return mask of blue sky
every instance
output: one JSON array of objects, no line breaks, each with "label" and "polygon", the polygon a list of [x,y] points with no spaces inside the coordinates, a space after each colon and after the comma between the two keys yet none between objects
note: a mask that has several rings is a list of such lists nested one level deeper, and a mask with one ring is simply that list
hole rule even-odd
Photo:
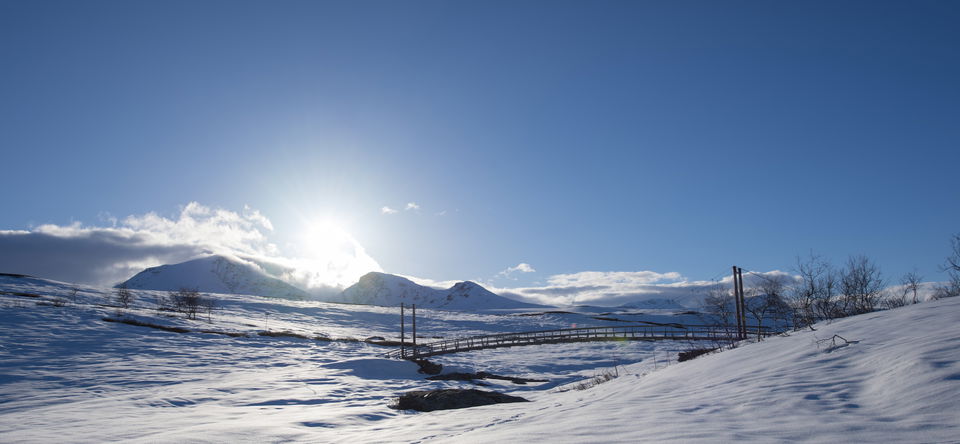
[{"label": "blue sky", "polygon": [[[9,1],[0,2],[0,141],[6,191],[0,195],[0,230],[32,231],[45,224],[94,230],[153,213],[175,223],[191,202],[243,216],[255,211],[269,220],[271,229],[260,229],[277,256],[306,255],[305,232],[336,225],[385,271],[439,281],[474,278],[499,288],[546,285],[555,277],[589,271],[679,273],[683,280],[709,280],[736,264],[755,270],[790,270],[797,256],[815,251],[839,263],[851,254],[865,254],[877,261],[891,281],[915,267],[930,281],[943,278],[937,268],[949,251],[949,236],[960,231],[960,149],[960,3],[946,1],[704,2],[479,2]],[[501,273],[524,262],[537,271]],[[8,248],[5,265],[18,262],[17,252]]]}]

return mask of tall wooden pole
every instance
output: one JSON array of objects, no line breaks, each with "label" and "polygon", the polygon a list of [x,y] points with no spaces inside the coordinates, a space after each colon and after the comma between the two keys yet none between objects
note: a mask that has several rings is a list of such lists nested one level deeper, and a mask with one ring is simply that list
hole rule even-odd
[{"label": "tall wooden pole", "polygon": [[417,351],[416,346],[417,342],[416,333],[416,306],[414,303],[412,306],[412,337],[413,351],[415,358]]},{"label": "tall wooden pole", "polygon": [[401,359],[405,358],[405,340],[404,309],[404,304],[402,303],[400,304],[401,312],[401,333],[400,337],[401,347]]},{"label": "tall wooden pole", "polygon": [[739,289],[738,271],[738,267],[734,265],[732,268],[733,272],[733,283],[734,295],[736,310],[737,334],[738,339],[742,339],[743,333],[743,319],[741,315],[742,311]]},{"label": "tall wooden pole", "polygon": [[737,267],[737,272],[738,280],[740,303],[741,311],[742,327],[743,329],[741,338],[746,340],[747,334],[747,330],[746,309],[745,298],[743,284],[742,268]]}]

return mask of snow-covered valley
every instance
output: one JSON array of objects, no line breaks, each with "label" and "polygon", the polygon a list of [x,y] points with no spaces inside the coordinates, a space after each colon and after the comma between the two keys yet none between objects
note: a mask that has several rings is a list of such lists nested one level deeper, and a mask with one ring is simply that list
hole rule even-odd
[{"label": "snow-covered valley", "polygon": [[[388,405],[399,395],[410,390],[474,386],[469,382],[425,380],[413,363],[381,358],[391,348],[362,342],[366,337],[398,338],[399,314],[397,308],[274,299],[252,296],[215,294],[220,309],[193,320],[158,311],[154,300],[166,292],[138,290],[129,309],[113,307],[113,291],[26,277],[0,276],[0,434],[5,442],[422,442],[525,442],[549,437],[554,442],[682,441],[947,442],[960,440],[960,330],[960,299],[942,300],[815,325],[816,331],[802,331],[677,364],[677,353],[692,346],[681,342],[603,342],[492,349],[430,358],[444,365],[444,372],[478,371],[550,381],[523,385],[489,379],[486,389],[521,396],[533,402],[424,413],[393,410]],[[547,312],[418,310],[418,335],[423,343],[434,338],[609,324],[609,319],[692,322],[676,308],[634,308],[620,312]],[[621,377],[585,390],[559,390],[566,385],[616,367]],[[122,318],[192,331],[186,334],[102,320]],[[290,333],[323,340],[259,335],[264,331]],[[837,334],[849,341],[821,342]]]}]

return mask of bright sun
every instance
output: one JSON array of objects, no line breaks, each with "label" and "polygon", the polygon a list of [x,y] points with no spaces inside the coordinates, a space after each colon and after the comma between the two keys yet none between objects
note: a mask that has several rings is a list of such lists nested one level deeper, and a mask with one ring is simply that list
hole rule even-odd
[{"label": "bright sun", "polygon": [[301,234],[299,247],[301,268],[304,275],[300,276],[310,287],[323,286],[336,286],[345,287],[353,284],[364,274],[371,271],[381,271],[379,264],[369,256],[359,242],[336,221],[328,219],[319,219],[309,223]]},{"label": "bright sun", "polygon": [[302,237],[304,244],[305,252],[308,256],[319,257],[325,257],[336,251],[342,251],[345,249],[352,250],[355,242],[354,238],[348,233],[337,223],[331,220],[321,220],[311,223],[308,227]]}]

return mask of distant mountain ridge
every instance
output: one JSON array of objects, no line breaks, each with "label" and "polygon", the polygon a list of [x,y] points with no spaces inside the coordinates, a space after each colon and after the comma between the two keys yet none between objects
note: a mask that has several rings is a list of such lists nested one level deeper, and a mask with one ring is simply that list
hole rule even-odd
[{"label": "distant mountain ridge", "polygon": [[346,289],[339,295],[329,301],[386,306],[395,306],[401,303],[415,304],[421,307],[456,310],[487,309],[507,309],[540,307],[539,305],[526,303],[496,295],[478,284],[468,281],[460,282],[447,289],[438,289],[420,285],[400,276],[376,272],[371,272],[361,277],[357,283]]},{"label": "distant mountain ridge", "polygon": [[[194,288],[201,292],[235,294],[243,294],[299,300],[310,299],[309,293],[270,275],[259,267],[223,256],[213,255],[176,264],[152,267],[142,271],[121,284],[133,289],[175,291],[181,288]],[[370,272],[360,278],[358,282],[334,296],[320,299],[326,301],[385,306],[396,306],[401,303],[415,304],[419,307],[458,310],[509,309],[543,307],[539,305],[526,303],[500,296],[473,282],[467,281],[459,282],[447,289],[438,289],[417,284],[404,277],[378,272]]]},{"label": "distant mountain ridge", "polygon": [[213,255],[176,264],[147,268],[124,282],[127,287],[133,289],[175,291],[181,288],[194,288],[202,292],[216,293],[243,294],[299,300],[308,299],[308,293],[281,280],[270,276],[256,266],[223,256]]}]

